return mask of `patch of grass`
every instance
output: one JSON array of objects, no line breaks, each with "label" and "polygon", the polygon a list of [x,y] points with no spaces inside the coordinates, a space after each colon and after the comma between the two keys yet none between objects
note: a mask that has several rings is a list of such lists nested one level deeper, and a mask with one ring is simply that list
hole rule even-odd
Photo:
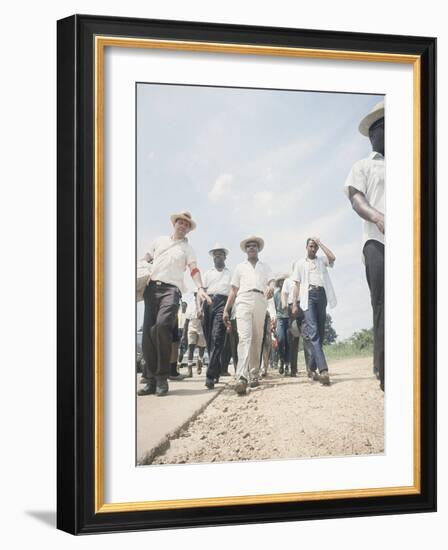
[{"label": "patch of grass", "polygon": [[[326,359],[330,361],[355,357],[366,357],[371,356],[373,359],[373,346],[371,345],[360,347],[348,341],[346,341],[323,346]],[[300,349],[298,357],[298,365],[304,365],[305,363],[303,349]]]}]

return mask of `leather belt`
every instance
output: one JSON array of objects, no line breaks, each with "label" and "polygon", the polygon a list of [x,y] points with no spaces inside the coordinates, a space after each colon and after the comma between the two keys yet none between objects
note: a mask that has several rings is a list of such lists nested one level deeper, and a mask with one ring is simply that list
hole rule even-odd
[{"label": "leather belt", "polygon": [[166,283],[162,281],[155,280],[151,280],[150,283],[153,283],[157,285],[158,286],[165,286],[177,288],[177,287],[178,286],[167,283]]},{"label": "leather belt", "polygon": [[258,289],[251,289],[248,291],[252,292],[261,293],[259,294],[264,294],[264,292]]}]

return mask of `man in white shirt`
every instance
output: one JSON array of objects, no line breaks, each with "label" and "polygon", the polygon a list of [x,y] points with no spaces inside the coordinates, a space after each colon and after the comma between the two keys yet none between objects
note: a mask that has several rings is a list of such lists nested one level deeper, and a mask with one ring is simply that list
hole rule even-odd
[{"label": "man in white shirt", "polygon": [[204,274],[204,286],[212,301],[211,305],[204,301],[203,308],[203,330],[207,344],[209,359],[209,363],[206,374],[206,380],[205,384],[208,389],[213,389],[215,382],[219,381],[222,368],[223,352],[226,330],[223,320],[223,315],[224,309],[231,287],[231,271],[224,265],[229,251],[218,243],[208,253],[213,258],[214,266]]},{"label": "man in white shirt", "polygon": [[[304,334],[308,341],[310,354],[309,368],[314,379],[318,379],[323,385],[329,385],[330,381],[326,359],[323,350],[323,344],[327,302],[331,308],[336,307],[336,296],[326,267],[333,267],[336,257],[317,237],[307,238],[306,247],[307,253],[305,258],[296,262],[292,278],[296,283],[296,291],[295,298],[297,297],[304,314]],[[292,311],[293,315],[298,315],[298,302],[294,300]],[[326,257],[316,256],[319,247],[324,251]]]},{"label": "man in white shirt", "polygon": [[269,266],[259,260],[258,255],[265,245],[261,237],[251,236],[239,243],[241,250],[247,254],[247,260],[236,267],[231,280],[231,290],[225,306],[223,317],[226,326],[230,326],[230,312],[234,301],[236,308],[236,318],[238,334],[238,360],[236,376],[237,380],[235,390],[240,396],[245,394],[249,383],[253,388],[259,385],[258,379],[267,304],[267,300],[273,296],[274,288],[274,277]]},{"label": "man in white shirt", "polygon": [[194,282],[202,299],[209,300],[207,294],[203,288],[201,276],[196,261],[196,256],[186,237],[188,233],[197,227],[189,212],[181,212],[170,217],[174,230],[171,236],[159,237],[151,245],[145,257],[147,262],[152,262],[151,278],[144,292],[145,311],[144,315],[142,345],[144,358],[147,366],[145,376],[148,380],[146,386],[137,393],[143,395],[155,394],[162,397],[168,393],[168,377],[170,373],[170,361],[174,331],[181,293],[184,289],[184,273],[188,267]]},{"label": "man in white shirt", "polygon": [[384,244],[385,222],[384,218],[385,206],[384,183],[385,176],[384,121],[384,101],[381,101],[364,117],[359,126],[360,133],[369,138],[372,146],[372,152],[368,158],[360,160],[354,164],[344,185],[344,191],[348,197],[354,210],[363,220],[363,254],[366,272],[366,276],[370,291],[373,312],[374,352],[374,371],[380,381],[380,387],[384,392]]}]

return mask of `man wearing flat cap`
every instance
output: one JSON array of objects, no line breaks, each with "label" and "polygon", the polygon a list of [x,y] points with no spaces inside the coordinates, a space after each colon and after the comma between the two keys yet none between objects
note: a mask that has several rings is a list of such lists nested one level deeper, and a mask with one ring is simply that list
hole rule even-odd
[{"label": "man wearing flat cap", "polygon": [[247,260],[239,264],[234,271],[231,282],[231,290],[225,306],[223,317],[226,326],[230,326],[230,312],[234,303],[236,307],[236,318],[239,342],[238,343],[238,360],[236,376],[237,382],[235,388],[236,393],[240,395],[246,394],[247,386],[255,387],[259,384],[258,380],[266,312],[267,308],[267,300],[273,296],[274,288],[274,277],[270,268],[267,264],[259,260],[258,255],[265,245],[262,238],[255,236],[250,236],[240,243],[241,250],[247,254]]},{"label": "man wearing flat cap", "polygon": [[145,387],[139,391],[139,395],[155,394],[160,397],[168,393],[168,378],[170,374],[170,360],[173,337],[173,328],[175,327],[179,304],[184,287],[184,273],[188,266],[192,278],[198,290],[199,296],[204,300],[211,301],[203,287],[201,276],[197,265],[195,252],[188,242],[186,235],[197,227],[189,211],[173,214],[170,218],[174,230],[172,235],[159,237],[153,242],[145,256],[146,261],[152,261],[151,277],[144,292],[145,311],[144,316],[142,346],[146,367],[145,378],[149,379]]},{"label": "man wearing flat cap", "polygon": [[349,199],[354,210],[363,220],[363,256],[373,312],[374,352],[374,371],[380,382],[380,387],[384,392],[384,242],[385,224],[384,213],[385,209],[384,188],[385,166],[384,129],[384,101],[380,101],[359,123],[359,132],[370,139],[372,152],[367,158],[358,161],[354,164],[344,185],[344,191]]},{"label": "man wearing flat cap", "polygon": [[215,382],[219,379],[222,369],[223,351],[226,332],[226,327],[223,321],[223,316],[224,308],[230,292],[231,284],[231,271],[226,267],[225,262],[228,254],[228,250],[217,242],[208,254],[213,258],[214,266],[204,274],[204,286],[208,294],[212,300],[212,303],[204,302],[203,307],[203,329],[207,345],[209,357],[209,363],[206,374],[206,380],[205,384],[207,388],[213,389]]}]

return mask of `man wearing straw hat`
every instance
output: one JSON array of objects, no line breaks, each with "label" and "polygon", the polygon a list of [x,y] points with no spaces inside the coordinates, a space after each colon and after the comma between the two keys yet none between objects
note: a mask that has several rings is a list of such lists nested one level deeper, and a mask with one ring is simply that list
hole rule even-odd
[{"label": "man wearing straw hat", "polygon": [[203,287],[201,275],[197,265],[195,252],[188,242],[186,235],[197,227],[189,211],[171,215],[170,219],[173,226],[173,235],[158,237],[151,245],[145,259],[153,263],[151,278],[144,292],[145,311],[144,316],[142,345],[146,366],[145,376],[149,382],[137,393],[141,395],[155,394],[162,397],[168,393],[168,378],[170,374],[170,360],[173,337],[173,329],[175,325],[182,291],[184,291],[184,273],[188,267],[201,299],[211,301]]},{"label": "man wearing straw hat", "polygon": [[224,265],[229,251],[217,242],[208,254],[213,258],[214,266],[204,274],[204,286],[208,294],[212,300],[212,303],[204,302],[203,307],[203,329],[207,345],[209,357],[209,363],[206,374],[206,380],[205,384],[208,389],[213,389],[216,381],[218,381],[221,373],[223,351],[226,332],[226,327],[223,321],[223,315],[224,309],[231,287],[231,271]]},{"label": "man wearing straw hat", "polygon": [[223,318],[226,326],[230,326],[230,312],[235,301],[236,317],[239,341],[238,346],[238,361],[236,374],[237,382],[235,389],[236,393],[240,395],[246,394],[247,386],[255,387],[259,384],[258,379],[260,364],[260,360],[267,306],[267,300],[273,296],[274,288],[274,278],[269,266],[259,260],[258,255],[265,245],[262,238],[255,236],[250,236],[240,243],[241,250],[247,254],[247,260],[239,264],[234,271],[231,282],[232,287],[224,311]]},{"label": "man wearing straw hat", "polygon": [[368,284],[370,291],[373,314],[374,349],[374,371],[380,382],[380,387],[384,392],[384,243],[385,223],[384,214],[385,210],[384,187],[385,165],[384,130],[384,101],[380,101],[361,121],[358,128],[361,134],[369,138],[372,148],[372,153],[365,159],[358,161],[354,164],[344,185],[344,190],[349,199],[354,210],[363,220],[363,256]]}]

